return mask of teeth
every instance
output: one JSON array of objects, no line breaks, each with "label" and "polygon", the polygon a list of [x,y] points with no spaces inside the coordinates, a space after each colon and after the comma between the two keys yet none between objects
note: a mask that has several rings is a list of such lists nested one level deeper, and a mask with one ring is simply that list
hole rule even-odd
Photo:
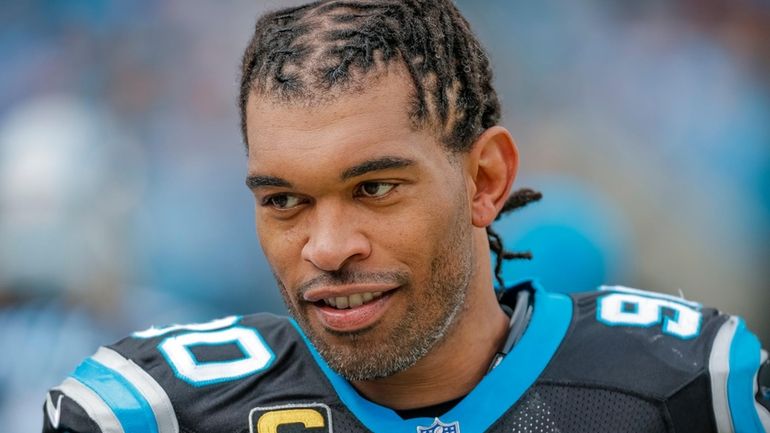
[{"label": "teeth", "polygon": [[382,296],[382,292],[367,292],[365,293],[355,294],[348,296],[342,296],[323,299],[323,301],[326,305],[340,309],[355,308],[369,302]]},{"label": "teeth", "polygon": [[359,306],[363,304],[363,298],[361,294],[354,294],[350,296],[349,295],[348,301],[349,299],[349,304],[350,308],[354,308]]}]

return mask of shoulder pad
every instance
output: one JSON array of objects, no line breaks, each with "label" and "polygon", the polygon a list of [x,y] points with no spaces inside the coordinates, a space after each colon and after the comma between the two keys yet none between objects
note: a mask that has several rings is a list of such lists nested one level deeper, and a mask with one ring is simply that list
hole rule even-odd
[{"label": "shoulder pad", "polygon": [[762,350],[758,338],[748,330],[743,320],[738,317],[731,316],[719,329],[714,340],[709,360],[709,366],[713,412],[719,431],[755,432],[760,433],[770,430],[770,403],[767,399],[770,395],[767,388],[768,375],[767,353]]},{"label": "shoulder pad", "polygon": [[295,397],[302,393],[330,398],[329,386],[296,330],[287,318],[266,314],[257,314],[243,317],[233,316],[202,324],[176,325],[137,332],[113,345],[100,348],[97,353],[80,364],[72,375],[57,389],[84,409],[100,406],[101,411],[85,410],[87,417],[97,423],[103,433],[112,432],[109,427],[117,421],[121,425],[132,425],[131,431],[159,433],[177,433],[181,431],[240,431],[247,425],[251,408],[273,404],[288,395]]},{"label": "shoulder pad", "polygon": [[568,336],[563,343],[547,372],[548,376],[556,380],[565,380],[577,383],[590,383],[614,389],[620,389],[660,400],[664,400],[700,376],[707,372],[711,344],[718,330],[728,318],[717,311],[677,297],[618,286],[607,286],[598,291],[572,294],[575,312]]}]

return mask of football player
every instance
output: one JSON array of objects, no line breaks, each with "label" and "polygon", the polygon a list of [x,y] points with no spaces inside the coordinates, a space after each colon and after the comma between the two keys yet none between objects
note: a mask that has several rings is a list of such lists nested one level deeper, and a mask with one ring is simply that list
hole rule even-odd
[{"label": "football player", "polygon": [[761,433],[770,430],[767,356],[742,320],[679,298],[616,286],[574,295],[549,293],[529,282],[496,293],[493,287],[503,259],[525,256],[507,252],[490,226],[500,214],[540,198],[533,190],[510,191],[517,171],[517,150],[509,132],[499,125],[501,105],[491,84],[491,64],[462,16],[449,0],[321,1],[262,16],[243,57],[240,95],[241,127],[248,150],[248,186],[255,196],[257,233],[292,317],[262,314],[228,317],[202,324],[150,328],[97,351],[46,396],[44,431],[109,433],[246,432],[256,433],[323,432],[431,433],[518,432]]}]

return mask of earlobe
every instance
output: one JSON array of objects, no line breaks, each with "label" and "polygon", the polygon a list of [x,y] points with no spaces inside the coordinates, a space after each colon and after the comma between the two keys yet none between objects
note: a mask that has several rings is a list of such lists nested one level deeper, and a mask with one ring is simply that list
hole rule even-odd
[{"label": "earlobe", "polygon": [[500,126],[495,126],[484,131],[475,142],[470,154],[471,172],[471,180],[474,184],[474,193],[471,204],[472,220],[473,225],[480,228],[488,227],[498,215],[509,195],[518,169],[518,153],[515,143],[508,130]]}]

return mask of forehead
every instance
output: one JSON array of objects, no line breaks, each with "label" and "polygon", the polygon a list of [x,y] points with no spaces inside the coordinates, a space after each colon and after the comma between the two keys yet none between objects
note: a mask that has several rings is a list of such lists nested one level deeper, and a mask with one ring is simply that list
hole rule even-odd
[{"label": "forehead", "polygon": [[309,163],[317,165],[335,166],[347,161],[363,159],[381,154],[418,157],[427,151],[443,153],[443,149],[431,133],[425,128],[417,129],[410,115],[412,88],[409,78],[395,73],[391,73],[372,81],[363,90],[337,96],[330,101],[316,104],[288,103],[252,94],[248,102],[246,122],[249,147],[249,171],[261,173]]}]

